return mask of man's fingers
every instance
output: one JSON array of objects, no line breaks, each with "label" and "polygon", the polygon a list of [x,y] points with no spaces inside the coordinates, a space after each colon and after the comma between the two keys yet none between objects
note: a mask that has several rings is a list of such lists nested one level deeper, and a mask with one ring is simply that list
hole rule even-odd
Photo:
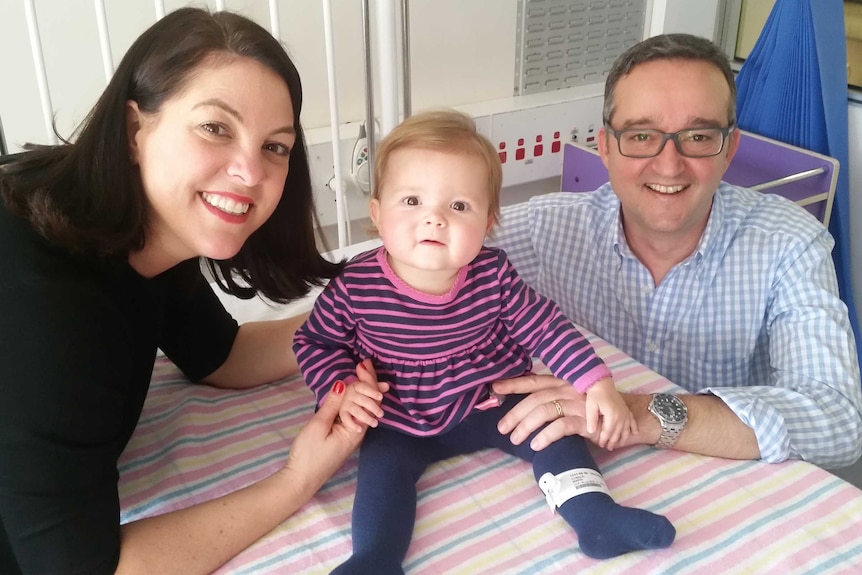
[{"label": "man's fingers", "polygon": [[577,417],[571,417],[567,416],[553,421],[534,437],[530,444],[531,449],[535,451],[540,451],[556,441],[564,437],[574,435],[581,435],[584,430],[584,419]]},{"label": "man's fingers", "polygon": [[525,376],[498,381],[493,383],[492,387],[495,392],[505,395],[514,394],[525,394],[561,386],[570,386],[567,382],[548,375],[531,374]]}]

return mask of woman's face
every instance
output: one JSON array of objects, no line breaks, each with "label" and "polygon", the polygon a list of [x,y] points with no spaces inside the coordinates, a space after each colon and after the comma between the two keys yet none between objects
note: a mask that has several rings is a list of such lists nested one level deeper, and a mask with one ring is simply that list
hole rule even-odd
[{"label": "woman's face", "polygon": [[155,114],[140,111],[135,101],[129,101],[127,118],[132,158],[139,168],[148,211],[149,222],[145,248],[130,255],[130,263],[142,276],[151,277],[186,259],[202,256],[217,260],[228,259],[236,254],[250,235],[261,226],[274,211],[281,197],[288,172],[290,151],[296,141],[291,96],[283,79],[266,66],[246,57],[203,63],[190,78],[185,90],[166,101]]}]

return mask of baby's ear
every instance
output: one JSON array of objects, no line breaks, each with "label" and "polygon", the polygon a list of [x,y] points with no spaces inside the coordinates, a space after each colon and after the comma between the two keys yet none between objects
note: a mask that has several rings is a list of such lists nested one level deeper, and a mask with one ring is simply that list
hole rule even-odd
[{"label": "baby's ear", "polygon": [[372,198],[369,203],[369,216],[373,225],[375,229],[379,229],[378,222],[380,202],[378,198]]},{"label": "baby's ear", "polygon": [[487,224],[486,231],[486,235],[490,235],[494,227],[498,222],[496,216],[492,214],[489,214]]}]

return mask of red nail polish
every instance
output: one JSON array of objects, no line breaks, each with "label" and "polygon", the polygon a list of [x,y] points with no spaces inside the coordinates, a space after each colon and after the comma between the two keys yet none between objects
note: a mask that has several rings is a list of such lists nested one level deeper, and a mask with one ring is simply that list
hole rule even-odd
[{"label": "red nail polish", "polygon": [[340,395],[344,392],[345,388],[345,383],[341,380],[337,380],[339,381],[336,381],[333,387],[333,391],[336,395]]}]

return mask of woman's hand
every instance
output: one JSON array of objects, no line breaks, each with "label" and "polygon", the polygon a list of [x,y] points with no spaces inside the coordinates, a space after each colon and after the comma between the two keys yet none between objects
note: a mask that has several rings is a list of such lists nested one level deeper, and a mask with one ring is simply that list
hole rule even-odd
[{"label": "woman's hand", "polygon": [[[336,382],[321,404],[318,410],[301,431],[292,445],[288,461],[283,470],[303,482],[310,497],[334,474],[352,452],[361,444],[367,428],[363,427],[359,432],[349,428],[338,417],[344,403],[346,386],[343,382]],[[357,365],[356,374],[359,382],[367,386],[375,386],[381,394],[389,390],[389,385],[384,382],[378,382],[371,360],[365,359]]]},{"label": "woman's hand", "polygon": [[310,497],[336,472],[343,463],[361,444],[365,433],[357,433],[349,429],[337,419],[344,397],[345,385],[334,384],[317,411],[305,425],[293,442],[287,462],[282,471],[291,475],[296,480],[302,483],[303,490]]},{"label": "woman's hand", "polygon": [[[546,424],[549,424],[531,440],[530,447],[536,451],[540,451],[555,441],[565,436],[580,435],[588,439],[598,440],[598,433],[588,434],[586,426],[585,396],[576,391],[568,382],[549,375],[530,374],[526,376],[495,382],[492,387],[495,392],[505,395],[512,394],[530,394],[524,398],[503,417],[498,424],[498,430],[503,434],[510,434],[510,441],[516,445],[520,444],[531,434]],[[556,404],[559,404],[562,415],[558,412]]]}]

